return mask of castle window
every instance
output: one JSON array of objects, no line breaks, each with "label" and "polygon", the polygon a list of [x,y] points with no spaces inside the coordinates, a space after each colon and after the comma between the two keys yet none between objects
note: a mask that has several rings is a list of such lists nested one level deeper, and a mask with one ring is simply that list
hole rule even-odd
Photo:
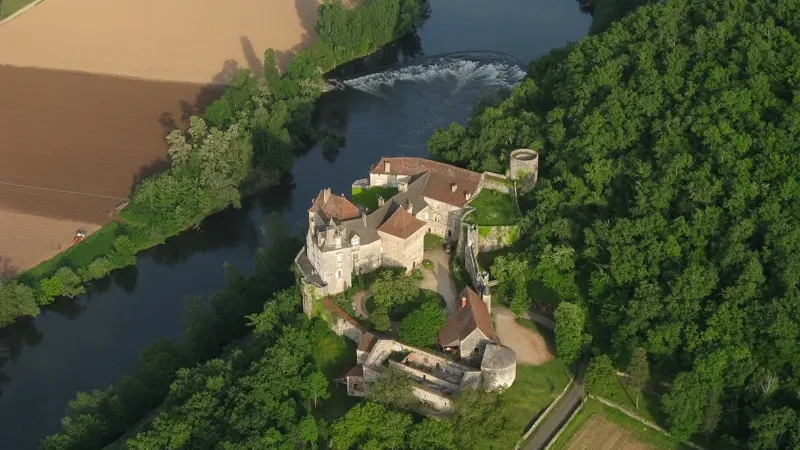
[{"label": "castle window", "polygon": [[356,235],[354,235],[351,241],[351,245],[359,245],[360,243],[360,237]]},{"label": "castle window", "polygon": [[336,273],[336,279],[341,279],[342,274],[341,271],[342,270],[337,270]]}]

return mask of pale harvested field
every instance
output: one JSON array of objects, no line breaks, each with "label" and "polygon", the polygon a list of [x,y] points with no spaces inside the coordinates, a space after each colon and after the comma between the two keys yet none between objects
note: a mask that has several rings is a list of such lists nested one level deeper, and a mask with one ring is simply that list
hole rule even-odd
[{"label": "pale harvested field", "polygon": [[578,431],[569,442],[567,446],[567,450],[651,450],[654,448],[642,443],[637,440],[631,431],[606,420],[601,414],[594,414]]},{"label": "pale harvested field", "polygon": [[84,229],[90,233],[96,231],[100,226],[96,224],[63,219],[51,218],[0,209],[0,222],[2,229],[0,236],[0,279],[14,276],[25,269],[35,266],[39,263],[51,258],[71,245],[76,229]]},{"label": "pale harvested field", "polygon": [[0,64],[28,67],[39,67],[169,81],[226,83],[238,68],[248,68],[263,74],[263,53],[270,47],[278,51],[280,64],[284,67],[295,52],[308,44],[314,35],[318,0],[74,0],[46,0],[18,17],[0,26]]}]

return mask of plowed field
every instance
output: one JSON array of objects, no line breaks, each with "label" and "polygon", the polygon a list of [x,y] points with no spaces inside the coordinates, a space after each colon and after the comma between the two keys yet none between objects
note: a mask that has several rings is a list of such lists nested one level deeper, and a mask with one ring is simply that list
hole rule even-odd
[{"label": "plowed field", "polygon": [[[183,119],[217,97],[219,88],[211,90],[195,84],[152,82],[60,71],[0,66],[0,86],[9,87],[0,91],[0,210],[25,214],[26,219],[20,222],[7,215],[0,217],[0,257],[12,259],[12,264],[23,269],[29,267],[25,261],[34,261],[60,241],[48,238],[42,227],[31,227],[33,215],[46,216],[42,220],[54,229],[54,234],[70,242],[76,227],[91,228],[86,224],[102,224],[109,220],[109,211],[128,197],[135,182],[167,165],[166,144],[163,137],[169,128],[182,125]],[[57,219],[66,220],[63,226],[53,225]]]},{"label": "plowed field", "polygon": [[567,450],[651,450],[653,447],[642,443],[636,440],[633,432],[606,420],[601,414],[594,414],[578,431],[569,442],[567,446]]},{"label": "plowed field", "polygon": [[95,224],[77,221],[43,217],[0,209],[0,224],[2,231],[0,238],[0,279],[13,277],[23,270],[51,258],[71,245],[76,229],[84,229],[90,233],[95,231],[100,227]]},{"label": "plowed field", "polygon": [[270,47],[277,50],[281,65],[286,66],[291,55],[311,41],[317,17],[318,0],[240,0],[230,1],[206,0],[47,0],[0,27],[0,64],[30,67],[41,67],[134,77],[166,81],[207,82],[226,83],[237,68],[249,68],[257,72],[263,71],[263,54]]}]

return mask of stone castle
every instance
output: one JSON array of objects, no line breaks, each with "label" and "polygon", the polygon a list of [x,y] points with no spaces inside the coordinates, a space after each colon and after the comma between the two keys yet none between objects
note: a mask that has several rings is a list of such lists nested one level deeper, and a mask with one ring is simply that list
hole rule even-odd
[{"label": "stone castle", "polygon": [[330,296],[343,292],[351,286],[354,276],[384,267],[400,267],[409,271],[422,264],[425,233],[439,235],[450,245],[458,243],[463,218],[471,209],[469,204],[483,188],[499,190],[492,180],[511,178],[522,192],[534,186],[538,171],[538,152],[521,148],[511,153],[508,175],[479,173],[423,158],[405,157],[385,157],[371,167],[368,179],[356,181],[354,187],[397,187],[397,193],[388,200],[378,198],[378,206],[373,212],[355,205],[343,195],[333,195],[330,189],[324,189],[313,200],[308,212],[308,228],[305,245],[295,259],[295,266],[302,292],[304,313],[315,315],[316,299],[323,299],[321,306],[333,314],[331,325],[333,331],[358,343],[357,364],[339,381],[346,384],[349,395],[362,396],[367,385],[388,368],[399,369],[414,380],[413,392],[423,403],[437,411],[451,411],[453,394],[464,388],[503,389],[513,384],[516,372],[516,354],[499,343],[492,324],[488,299],[467,286],[459,295],[461,303],[438,333],[438,346],[448,357],[406,345],[394,339],[372,334],[330,300]]}]

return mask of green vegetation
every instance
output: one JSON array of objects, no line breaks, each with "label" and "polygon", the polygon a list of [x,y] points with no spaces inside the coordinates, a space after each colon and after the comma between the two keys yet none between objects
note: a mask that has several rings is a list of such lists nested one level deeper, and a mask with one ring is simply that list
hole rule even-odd
[{"label": "green vegetation", "polygon": [[441,249],[443,245],[444,239],[440,236],[428,233],[424,237],[424,251],[430,251],[439,248]]},{"label": "green vegetation", "polygon": [[513,197],[508,194],[488,189],[482,189],[479,194],[468,204],[476,210],[464,218],[465,223],[475,224],[481,226],[496,226],[513,225],[518,221],[519,215]]},{"label": "green vegetation", "polygon": [[[586,311],[588,333],[592,335],[592,352],[609,355],[615,368],[626,367],[635,348],[644,347],[653,371],[672,386],[661,402],[669,430],[684,441],[699,432],[717,434],[726,449],[747,443],[764,449],[800,443],[797,415],[784,412],[796,409],[800,351],[800,314],[797,309],[800,251],[798,237],[800,157],[795,146],[800,139],[796,56],[800,51],[800,1],[786,0],[764,2],[675,0],[639,7],[604,32],[530,63],[529,78],[516,87],[508,99],[470,119],[466,128],[455,125],[435,133],[428,145],[434,157],[477,170],[498,170],[512,148],[543,148],[539,181],[526,204],[534,206],[520,222],[528,250],[520,254],[531,278]],[[506,290],[516,289],[517,280],[508,276]]]},{"label": "green vegetation", "polygon": [[0,3],[0,21],[10,16],[34,1],[35,0],[2,0]]},{"label": "green vegetation", "polygon": [[515,382],[504,394],[504,402],[513,412],[509,425],[517,437],[521,436],[533,418],[548,407],[561,393],[569,381],[571,374],[567,367],[560,360],[552,359],[543,365],[537,366],[518,365]]},{"label": "green vegetation", "polygon": [[639,395],[640,399],[638,409],[636,404],[637,391],[629,384],[629,380],[623,377],[618,377],[615,384],[601,396],[606,399],[617,404],[635,414],[658,425],[666,428],[666,418],[663,411],[660,406],[661,402],[661,396],[650,387],[643,389]]},{"label": "green vegetation", "polygon": [[369,211],[375,211],[379,206],[378,198],[380,195],[385,201],[397,194],[397,188],[374,186],[365,188],[359,187],[352,187],[351,194],[352,199],[355,204],[368,208]]},{"label": "green vegetation", "polygon": [[418,307],[414,309],[407,315],[403,319],[398,331],[398,339],[403,342],[413,346],[422,347],[429,347],[434,345],[437,341],[439,329],[444,325],[445,321],[444,309],[440,304],[439,299],[427,299]]},{"label": "green vegetation", "polygon": [[422,265],[425,269],[429,270],[433,270],[434,266],[434,263],[429,259],[425,259],[422,261]]},{"label": "green vegetation", "polygon": [[649,427],[617,410],[592,399],[587,399],[581,410],[567,426],[552,447],[552,450],[559,450],[566,449],[571,439],[590,419],[596,415],[603,420],[607,421],[622,427],[629,432],[639,441],[660,450],[689,450],[689,447],[655,429]]},{"label": "green vegetation", "polygon": [[[17,306],[0,307],[0,324],[10,323],[21,314],[36,315],[39,306],[51,303],[56,297],[81,295],[85,282],[106,276],[112,270],[135,264],[137,252],[162,243],[169,237],[198,224],[210,214],[232,206],[239,207],[244,193],[277,183],[282,175],[292,167],[295,153],[305,150],[315,139],[326,137],[312,126],[312,112],[324,86],[323,74],[343,63],[372,53],[422,24],[430,12],[426,0],[379,0],[362,4],[355,8],[345,7],[340,0],[326,0],[320,7],[316,43],[295,55],[285,75],[278,72],[275,50],[265,52],[264,62],[265,76],[259,79],[248,70],[239,71],[218,100],[208,107],[202,117],[191,117],[188,132],[173,131],[167,138],[172,165],[168,170],[145,179],[136,187],[128,205],[121,213],[126,225],[111,224],[63,253],[19,276],[14,292],[27,288],[32,290],[32,295],[16,295],[7,301]],[[1,6],[4,14],[19,1],[5,0]]]},{"label": "green vegetation", "polygon": [[592,23],[590,27],[590,34],[596,34],[604,32],[613,24],[638,7],[656,2],[656,0],[594,0],[592,11]]},{"label": "green vegetation", "polygon": [[556,309],[554,315],[555,328],[554,330],[556,351],[559,358],[568,364],[572,364],[577,361],[591,337],[584,332],[586,325],[586,316],[584,311],[578,305],[568,302],[561,302]]}]

